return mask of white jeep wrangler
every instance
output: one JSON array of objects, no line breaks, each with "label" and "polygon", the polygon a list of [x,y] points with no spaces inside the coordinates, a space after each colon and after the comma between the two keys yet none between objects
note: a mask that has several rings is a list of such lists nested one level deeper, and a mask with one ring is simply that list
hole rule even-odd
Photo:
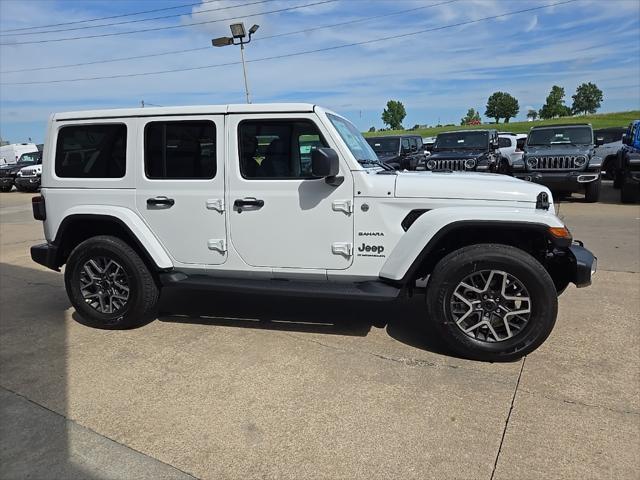
[{"label": "white jeep wrangler", "polygon": [[556,320],[558,296],[571,281],[581,288],[590,284],[596,261],[590,252],[572,241],[570,233],[554,214],[551,194],[546,187],[500,175],[444,172],[398,172],[383,166],[355,126],[339,115],[310,104],[257,104],[111,110],[55,114],[50,118],[44,152],[41,196],[33,198],[34,218],[44,221],[46,243],[31,248],[33,260],[56,271],[65,264],[65,286],[71,302],[85,323],[100,328],[130,328],[152,319],[161,288],[203,288],[244,293],[389,301],[421,291],[426,279],[426,320],[435,323],[450,346],[460,355],[483,360],[512,360],[533,351],[547,338]]}]

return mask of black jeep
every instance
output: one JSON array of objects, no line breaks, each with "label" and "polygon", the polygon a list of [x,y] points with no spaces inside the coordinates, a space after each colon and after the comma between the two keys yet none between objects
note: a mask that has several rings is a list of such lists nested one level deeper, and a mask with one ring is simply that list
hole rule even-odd
[{"label": "black jeep", "polygon": [[496,171],[499,157],[499,142],[497,130],[491,129],[487,130],[466,130],[442,133],[437,135],[432,151],[426,162],[426,169],[432,171],[444,170],[459,171],[478,171],[491,172]]},{"label": "black jeep", "polygon": [[394,136],[367,137],[366,140],[372,148],[378,157],[380,161],[396,169],[416,170],[417,167],[423,165],[426,157],[421,135],[396,135]]},{"label": "black jeep", "polygon": [[42,152],[30,152],[22,155],[17,163],[1,165],[0,168],[0,191],[5,192],[11,191],[14,185],[17,174],[21,169],[28,166],[40,164],[42,160]]},{"label": "black jeep", "polygon": [[593,131],[590,124],[567,124],[560,125],[533,127],[528,135],[520,171],[514,171],[514,177],[542,184],[559,194],[569,194],[573,192],[585,192],[585,202],[597,202],[600,195],[602,158],[595,153],[595,146],[602,144],[602,139],[594,140]]}]

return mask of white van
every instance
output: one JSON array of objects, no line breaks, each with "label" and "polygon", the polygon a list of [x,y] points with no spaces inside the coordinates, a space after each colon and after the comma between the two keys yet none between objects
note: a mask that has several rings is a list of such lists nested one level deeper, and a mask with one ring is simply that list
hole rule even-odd
[{"label": "white van", "polygon": [[39,151],[35,143],[20,143],[18,144],[13,144],[5,145],[0,147],[0,164],[14,164],[18,162],[22,156],[22,155],[37,152]]}]

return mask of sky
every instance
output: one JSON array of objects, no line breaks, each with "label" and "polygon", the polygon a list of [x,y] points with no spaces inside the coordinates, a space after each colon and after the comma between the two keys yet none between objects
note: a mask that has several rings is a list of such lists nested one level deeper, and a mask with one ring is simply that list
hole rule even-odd
[{"label": "sky", "polygon": [[[210,39],[230,35],[229,24],[243,20],[247,28],[254,24],[261,26],[245,50],[252,102],[307,102],[322,105],[350,118],[361,130],[384,127],[380,116],[388,100],[401,100],[407,111],[404,126],[459,123],[469,107],[484,113],[487,99],[494,91],[507,91],[518,99],[521,110],[516,119],[525,119],[528,108],[540,109],[553,84],[565,87],[567,105],[579,84],[593,81],[605,93],[600,112],[640,109],[640,0],[576,0],[562,5],[560,0],[69,0],[0,0],[0,137],[11,142],[43,142],[48,115],[55,112],[140,106],[141,102],[160,106],[243,103],[245,98],[239,47],[213,48]],[[504,15],[524,9],[537,9],[526,12]],[[130,14],[162,9],[153,13]]]}]

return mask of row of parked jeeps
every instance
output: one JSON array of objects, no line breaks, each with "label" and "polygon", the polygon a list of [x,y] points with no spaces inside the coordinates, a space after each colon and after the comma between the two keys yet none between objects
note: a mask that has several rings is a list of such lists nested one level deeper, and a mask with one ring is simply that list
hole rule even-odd
[{"label": "row of parked jeeps", "polygon": [[604,166],[608,177],[614,179],[614,186],[621,189],[621,201],[626,203],[638,200],[640,165],[640,121],[634,121],[629,126],[621,142],[611,143],[607,153],[603,153],[604,138],[595,136],[590,124],[571,124],[533,127],[528,135],[500,132],[494,129],[453,131],[438,134],[432,145],[426,144],[419,135],[407,135],[368,137],[367,140],[381,161],[397,169],[437,171],[469,171],[506,174],[522,179],[545,185],[560,196],[575,192],[584,193],[586,202],[595,202],[599,200],[602,175]]}]

